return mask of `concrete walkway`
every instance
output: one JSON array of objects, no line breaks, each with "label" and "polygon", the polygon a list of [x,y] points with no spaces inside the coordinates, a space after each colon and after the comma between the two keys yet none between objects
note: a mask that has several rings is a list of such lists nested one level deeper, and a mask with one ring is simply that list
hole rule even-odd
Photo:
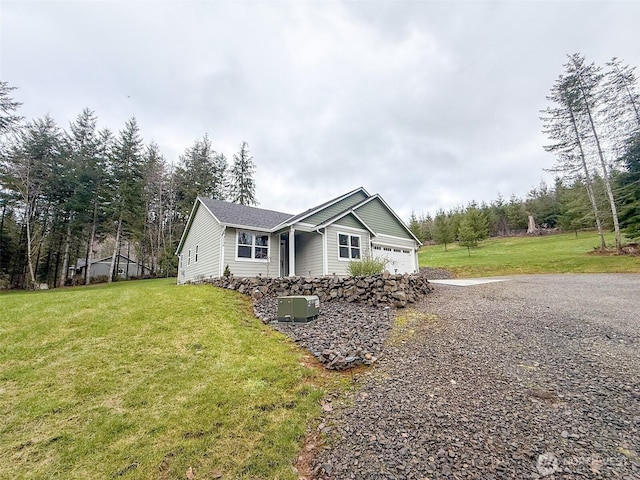
[{"label": "concrete walkway", "polygon": [[451,279],[429,280],[429,283],[446,285],[459,286],[471,286],[485,284],[490,283],[501,282],[511,280],[510,278],[472,278],[468,279]]}]

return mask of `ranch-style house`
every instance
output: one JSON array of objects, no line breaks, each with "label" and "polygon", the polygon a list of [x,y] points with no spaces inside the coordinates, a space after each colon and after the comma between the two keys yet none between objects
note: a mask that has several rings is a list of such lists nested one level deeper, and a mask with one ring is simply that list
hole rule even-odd
[{"label": "ranch-style house", "polygon": [[179,257],[178,284],[223,276],[226,266],[235,277],[264,277],[348,275],[348,263],[370,256],[386,258],[389,273],[412,273],[418,270],[417,251],[421,243],[379,194],[371,195],[361,187],[295,215],[200,197],[196,199],[176,253]]}]

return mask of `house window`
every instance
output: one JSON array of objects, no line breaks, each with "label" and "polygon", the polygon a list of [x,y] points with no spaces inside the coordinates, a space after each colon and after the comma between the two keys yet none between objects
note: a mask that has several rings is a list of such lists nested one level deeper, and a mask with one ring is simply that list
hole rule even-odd
[{"label": "house window", "polygon": [[338,235],[339,257],[341,259],[361,259],[361,244],[359,235],[354,235],[339,233]]},{"label": "house window", "polygon": [[187,261],[187,266],[189,266],[191,262],[191,249],[188,250]]},{"label": "house window", "polygon": [[194,263],[197,263],[198,261],[198,255],[199,245],[197,245],[195,246],[194,259]]},{"label": "house window", "polygon": [[270,235],[243,231],[237,232],[237,259],[244,259],[267,260],[269,256],[269,236]]}]

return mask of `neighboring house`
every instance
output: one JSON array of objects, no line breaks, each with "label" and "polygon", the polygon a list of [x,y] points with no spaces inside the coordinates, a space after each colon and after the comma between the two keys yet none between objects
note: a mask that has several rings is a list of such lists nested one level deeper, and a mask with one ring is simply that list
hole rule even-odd
[{"label": "neighboring house", "polygon": [[371,195],[362,187],[296,215],[289,214],[200,197],[196,200],[176,252],[179,257],[178,283],[222,276],[226,266],[236,277],[263,276],[273,277],[300,276],[348,275],[348,262],[370,256],[387,258],[390,273],[412,273],[418,270],[417,250],[421,244],[399,217],[379,195]]},{"label": "neighboring house", "polygon": [[[118,277],[122,278],[141,277],[150,274],[150,269],[135,261],[123,255],[117,255],[115,267]],[[93,278],[104,276],[108,276],[110,271],[112,256],[111,256],[91,262],[90,277]],[[84,277],[86,267],[86,263],[84,259],[78,259],[75,267],[76,275]]]}]

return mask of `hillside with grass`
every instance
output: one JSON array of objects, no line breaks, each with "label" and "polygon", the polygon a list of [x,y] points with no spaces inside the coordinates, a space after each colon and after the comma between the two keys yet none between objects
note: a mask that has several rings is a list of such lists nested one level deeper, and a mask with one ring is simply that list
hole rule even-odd
[{"label": "hillside with grass", "polygon": [[38,292],[13,292],[0,294],[0,466],[0,478],[55,478],[74,479],[101,478],[185,478],[189,470],[200,478],[297,478],[291,468],[310,420],[318,415],[323,388],[318,374],[303,365],[303,355],[288,339],[260,323],[254,316],[246,296],[209,286],[176,286],[173,280],[153,280]]},{"label": "hillside with grass", "polygon": [[[447,269],[457,277],[474,277],[550,273],[592,273],[615,272],[623,273],[640,272],[640,256],[635,256],[608,254],[598,254],[594,251],[599,245],[599,238],[596,232],[580,232],[577,237],[574,233],[539,236],[497,237],[480,242],[477,247],[468,249],[455,244],[447,245],[447,249],[442,245],[433,245],[422,247],[419,252],[419,266]],[[607,236],[607,243],[614,243],[613,233]]]}]

